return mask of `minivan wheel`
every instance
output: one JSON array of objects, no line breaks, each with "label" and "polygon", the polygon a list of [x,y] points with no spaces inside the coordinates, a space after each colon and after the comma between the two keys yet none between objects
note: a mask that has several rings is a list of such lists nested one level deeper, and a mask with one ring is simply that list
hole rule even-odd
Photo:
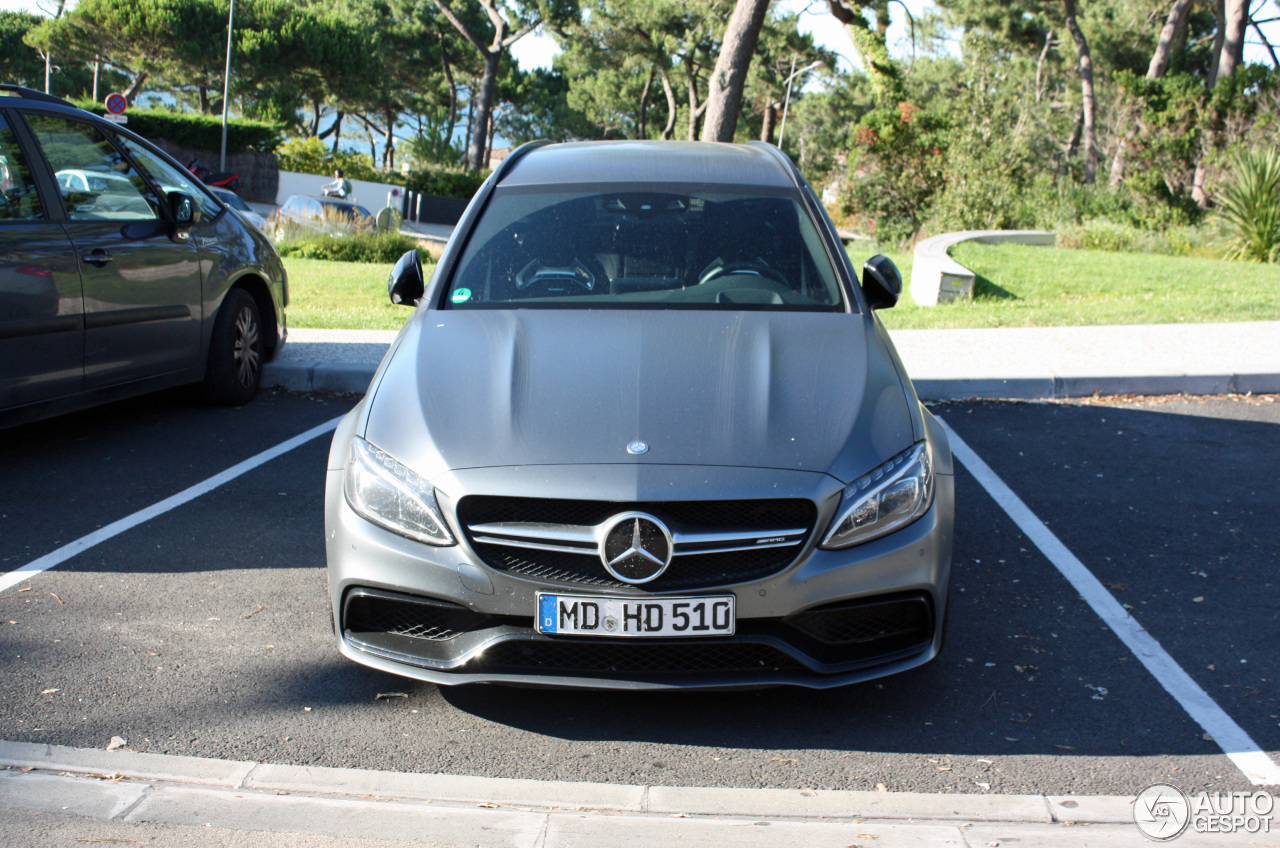
[{"label": "minivan wheel", "polygon": [[261,382],[263,362],[263,343],[260,316],[256,302],[252,296],[240,289],[231,289],[226,295],[215,321],[210,345],[209,360],[204,383],[205,395],[214,403],[240,406],[253,398]]}]

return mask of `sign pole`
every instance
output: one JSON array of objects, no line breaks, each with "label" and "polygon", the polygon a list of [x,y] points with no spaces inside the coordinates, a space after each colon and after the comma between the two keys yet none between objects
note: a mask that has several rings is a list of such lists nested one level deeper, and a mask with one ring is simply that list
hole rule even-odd
[{"label": "sign pole", "polygon": [[226,172],[227,125],[231,68],[234,9],[235,0],[231,0],[228,22],[228,31],[226,55],[226,63],[224,77],[224,92],[221,131],[221,145],[219,165],[219,171]]}]

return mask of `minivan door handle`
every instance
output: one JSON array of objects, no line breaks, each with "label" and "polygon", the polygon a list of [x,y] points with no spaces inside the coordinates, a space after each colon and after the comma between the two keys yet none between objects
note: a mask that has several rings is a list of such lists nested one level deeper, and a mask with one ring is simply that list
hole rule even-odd
[{"label": "minivan door handle", "polygon": [[92,251],[82,257],[83,261],[96,266],[101,267],[112,261],[112,257],[104,250],[99,248]]}]

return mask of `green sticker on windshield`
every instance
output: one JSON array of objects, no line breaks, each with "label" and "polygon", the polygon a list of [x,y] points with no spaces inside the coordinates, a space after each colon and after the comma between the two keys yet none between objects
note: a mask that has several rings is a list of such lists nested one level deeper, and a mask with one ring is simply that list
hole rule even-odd
[{"label": "green sticker on windshield", "polygon": [[461,303],[465,302],[471,298],[471,291],[467,288],[461,288],[453,292],[451,299],[453,303]]}]

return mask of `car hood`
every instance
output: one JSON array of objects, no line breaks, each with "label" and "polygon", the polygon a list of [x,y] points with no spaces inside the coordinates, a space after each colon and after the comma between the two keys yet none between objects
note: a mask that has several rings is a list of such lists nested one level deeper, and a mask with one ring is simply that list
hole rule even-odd
[{"label": "car hood", "polygon": [[[374,388],[364,436],[428,479],[451,470],[498,466],[584,464],[662,464],[754,467],[823,472],[847,483],[912,444],[914,436],[904,388],[889,351],[864,316],[858,314],[657,310],[420,310],[401,332]],[[649,451],[634,456],[626,448],[633,441],[647,442]]]}]

